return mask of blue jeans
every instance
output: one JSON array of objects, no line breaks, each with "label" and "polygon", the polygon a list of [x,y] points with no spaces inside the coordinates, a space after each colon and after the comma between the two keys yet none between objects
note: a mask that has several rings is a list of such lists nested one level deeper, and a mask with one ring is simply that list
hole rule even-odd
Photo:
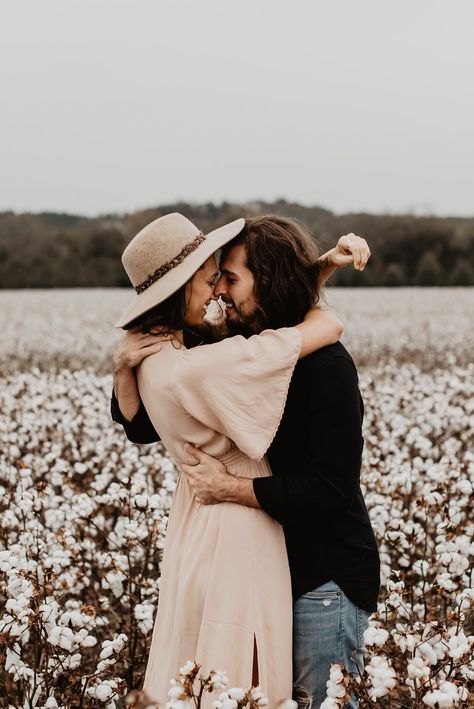
[{"label": "blue jeans", "polygon": [[[317,709],[326,697],[326,683],[329,677],[331,663],[343,663],[353,673],[358,674],[357,666],[362,670],[363,664],[363,634],[368,625],[369,613],[353,604],[334,581],[330,581],[298,598],[294,603],[293,626],[293,671],[295,690],[295,698],[300,708],[307,707]],[[346,706],[352,708],[358,707],[356,701],[352,699]],[[311,699],[311,703],[300,694],[302,689]]]}]

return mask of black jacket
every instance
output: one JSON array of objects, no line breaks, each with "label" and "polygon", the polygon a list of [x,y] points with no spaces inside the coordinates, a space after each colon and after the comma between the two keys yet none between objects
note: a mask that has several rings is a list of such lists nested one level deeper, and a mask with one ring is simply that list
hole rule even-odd
[{"label": "black jacket", "polygon": [[[357,372],[351,356],[340,342],[314,352],[297,363],[289,389],[285,410],[277,433],[267,453],[273,476],[254,479],[254,490],[261,507],[282,524],[284,529],[295,598],[333,579],[356,605],[368,611],[375,611],[379,587],[379,559],[376,543],[359,484],[363,440],[362,433],[363,405],[358,386]],[[121,415],[116,398],[112,393],[112,418],[123,425],[129,439],[138,443],[157,441],[159,437],[142,405],[131,423],[126,422]]]}]

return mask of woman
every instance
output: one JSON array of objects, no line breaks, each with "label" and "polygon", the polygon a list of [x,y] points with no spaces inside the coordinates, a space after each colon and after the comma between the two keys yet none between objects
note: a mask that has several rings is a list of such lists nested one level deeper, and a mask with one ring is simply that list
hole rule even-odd
[{"label": "woman", "polygon": [[[341,324],[331,314],[312,310],[301,325],[262,333],[246,339],[240,336],[187,350],[184,342],[183,327],[199,329],[211,299],[218,266],[212,253],[236,236],[245,224],[239,219],[205,236],[182,215],[172,214],[153,221],[132,240],[121,258],[137,295],[116,326],[162,334],[161,353],[147,357],[137,369],[139,392],[149,416],[171,456],[180,464],[194,462],[184,447],[188,441],[223,461],[229,472],[253,478],[272,474],[264,456],[278,427],[285,403],[288,387],[297,359],[340,338]],[[233,685],[248,687],[256,678],[269,697],[270,708],[292,695],[292,598],[286,550],[282,527],[261,510],[225,503],[212,507],[197,504],[184,477],[179,476],[170,514],[162,566],[160,598],[143,688],[152,700],[165,704],[170,680],[188,659],[195,659],[206,673],[213,669],[226,669]]]}]

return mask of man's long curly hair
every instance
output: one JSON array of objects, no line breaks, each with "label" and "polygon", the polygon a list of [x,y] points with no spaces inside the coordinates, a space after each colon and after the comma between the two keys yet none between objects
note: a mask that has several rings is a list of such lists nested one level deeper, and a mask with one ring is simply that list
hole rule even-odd
[{"label": "man's long curly hair", "polygon": [[246,250],[247,267],[252,273],[255,279],[254,294],[257,305],[255,330],[260,331],[266,328],[293,326],[301,322],[310,308],[319,302],[320,297],[319,278],[322,266],[317,260],[319,256],[319,249],[306,227],[298,221],[280,216],[269,215],[246,219],[244,228],[237,237],[227,244],[222,251],[222,261],[233,247],[242,244]]}]

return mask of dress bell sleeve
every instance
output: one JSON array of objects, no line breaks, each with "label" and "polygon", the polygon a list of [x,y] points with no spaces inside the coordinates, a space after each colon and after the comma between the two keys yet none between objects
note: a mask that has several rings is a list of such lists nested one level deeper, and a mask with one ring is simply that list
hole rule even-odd
[{"label": "dress bell sleeve", "polygon": [[231,337],[213,344],[199,346],[185,352],[174,368],[172,386],[177,398],[188,414],[205,425],[231,439],[240,450],[254,460],[259,460],[264,456],[276,433],[284,410],[290,381],[302,347],[301,335],[297,328],[281,328],[277,330],[266,330],[247,339],[242,336]]}]

